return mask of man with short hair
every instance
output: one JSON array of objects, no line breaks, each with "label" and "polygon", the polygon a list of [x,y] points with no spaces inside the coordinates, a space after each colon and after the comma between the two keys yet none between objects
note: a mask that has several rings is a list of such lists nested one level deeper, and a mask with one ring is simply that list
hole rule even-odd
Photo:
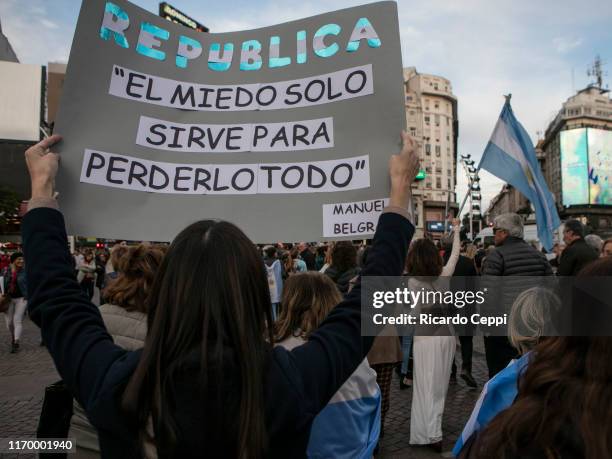
[{"label": "man with short hair", "polygon": [[[552,275],[552,268],[544,255],[529,244],[523,240],[523,219],[516,213],[507,213],[497,216],[494,220],[493,230],[494,234],[495,249],[486,257],[483,267],[483,276],[530,276],[535,277]],[[484,336],[486,359],[490,378],[506,367],[511,360],[517,357],[517,352],[505,336]],[[522,292],[528,282],[517,284],[515,290],[508,288],[511,282],[503,287],[503,304],[511,305],[518,294]]]},{"label": "man with short hair", "polygon": [[569,220],[564,224],[563,237],[566,247],[562,253],[557,274],[561,276],[574,276],[588,263],[598,258],[598,254],[588,245],[584,239],[584,228],[581,222],[577,220]]}]

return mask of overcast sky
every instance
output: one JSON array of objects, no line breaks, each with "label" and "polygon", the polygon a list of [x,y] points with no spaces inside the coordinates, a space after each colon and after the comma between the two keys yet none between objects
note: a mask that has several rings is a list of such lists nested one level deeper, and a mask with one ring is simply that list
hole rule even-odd
[{"label": "overcast sky", "polygon": [[[459,153],[480,157],[503,105],[503,94],[511,92],[514,112],[536,142],[538,131],[543,131],[567,98],[590,82],[585,72],[597,53],[601,55],[609,75],[604,78],[604,84],[612,81],[612,0],[585,0],[580,2],[561,0],[448,0],[410,1],[400,0],[398,5],[404,67],[415,66],[419,72],[441,75],[451,80],[459,106]],[[20,61],[24,63],[45,64],[50,61],[67,62],[81,0],[0,0],[0,19],[3,31],[10,41]],[[212,32],[225,32],[261,27],[361,4],[363,2],[346,0],[282,1],[278,0],[232,1],[172,0],[171,4],[210,28]],[[502,182],[488,174],[482,173],[483,209],[501,187]],[[159,2],[155,0],[132,0],[136,4],[157,14]],[[458,200],[462,198],[466,188],[464,174],[459,170]]]}]

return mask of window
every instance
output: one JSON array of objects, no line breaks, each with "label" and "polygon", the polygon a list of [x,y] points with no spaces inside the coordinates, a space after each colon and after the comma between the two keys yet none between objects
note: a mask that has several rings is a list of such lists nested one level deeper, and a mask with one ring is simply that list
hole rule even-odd
[{"label": "window", "polygon": [[429,125],[430,121],[430,116],[426,115],[425,117],[424,115],[424,120],[425,124]]},{"label": "window", "polygon": [[435,109],[439,109],[439,103],[437,102],[436,101],[434,105]]},{"label": "window", "polygon": [[425,147],[425,151],[427,156],[428,154],[428,157],[431,153],[431,146],[430,144],[426,144]]},{"label": "window", "polygon": [[446,117],[446,125],[448,126],[450,125],[450,121],[449,117]]},{"label": "window", "polygon": [[450,191],[451,188],[451,179],[449,178],[447,178],[447,186]]},{"label": "window", "polygon": [[426,166],[425,171],[426,169],[426,173],[431,174],[432,170],[430,166]]},{"label": "window", "polygon": [[415,136],[416,136],[416,128],[414,127],[410,127],[410,135]]},{"label": "window", "polygon": [[441,187],[441,179],[440,177],[436,177],[436,188],[440,189]]},{"label": "window", "polygon": [[440,126],[440,116],[437,114],[435,114],[435,122],[436,126]]},{"label": "window", "polygon": [[441,149],[440,145],[435,145],[435,152],[438,157],[439,157],[440,153],[441,153]]},{"label": "window", "polygon": [[440,153],[438,151],[436,154],[436,157],[440,158],[438,157],[440,157]]},{"label": "window", "polygon": [[446,140],[449,141],[450,141],[450,136],[448,135],[446,135]]},{"label": "window", "polygon": [[447,175],[450,176],[451,174],[451,170],[449,169],[447,169]]},{"label": "window", "polygon": [[433,83],[435,84],[433,85],[435,90],[438,90],[438,84],[437,83]]}]

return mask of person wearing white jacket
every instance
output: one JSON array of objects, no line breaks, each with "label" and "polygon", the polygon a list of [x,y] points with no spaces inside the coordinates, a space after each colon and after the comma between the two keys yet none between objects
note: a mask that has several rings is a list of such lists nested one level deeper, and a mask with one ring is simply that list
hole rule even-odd
[{"label": "person wearing white jacket", "polygon": [[[442,448],[442,417],[456,345],[455,336],[427,336],[419,334],[419,329],[417,325],[413,345],[414,367],[413,395],[411,408],[410,443],[416,445],[428,445],[440,453]],[[445,266],[435,244],[427,239],[421,239],[414,242],[410,248],[407,259],[407,272],[411,277],[408,282],[409,290],[424,290],[447,291],[460,253],[460,222],[456,219],[452,221],[454,234],[451,254]],[[428,313],[428,308],[435,308],[437,305],[415,304],[414,312],[418,313]],[[429,335],[434,334],[430,327],[425,334]],[[446,328],[441,334],[450,334]]]}]

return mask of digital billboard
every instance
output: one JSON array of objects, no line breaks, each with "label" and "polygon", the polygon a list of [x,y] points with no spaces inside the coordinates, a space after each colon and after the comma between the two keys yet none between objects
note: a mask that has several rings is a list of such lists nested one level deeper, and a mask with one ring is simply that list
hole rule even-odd
[{"label": "digital billboard", "polygon": [[610,188],[610,177],[612,174],[612,131],[608,131],[589,128],[587,133],[588,141],[589,180],[590,200],[590,204],[612,205],[612,192]]},{"label": "digital billboard", "polygon": [[609,180],[612,170],[612,132],[593,128],[580,128],[560,132],[560,140],[562,187],[562,200],[564,206],[593,204],[604,205],[612,205],[612,197]]},{"label": "digital billboard", "polygon": [[43,67],[39,66],[0,61],[0,140],[35,142],[40,140],[41,107],[42,101]]}]

